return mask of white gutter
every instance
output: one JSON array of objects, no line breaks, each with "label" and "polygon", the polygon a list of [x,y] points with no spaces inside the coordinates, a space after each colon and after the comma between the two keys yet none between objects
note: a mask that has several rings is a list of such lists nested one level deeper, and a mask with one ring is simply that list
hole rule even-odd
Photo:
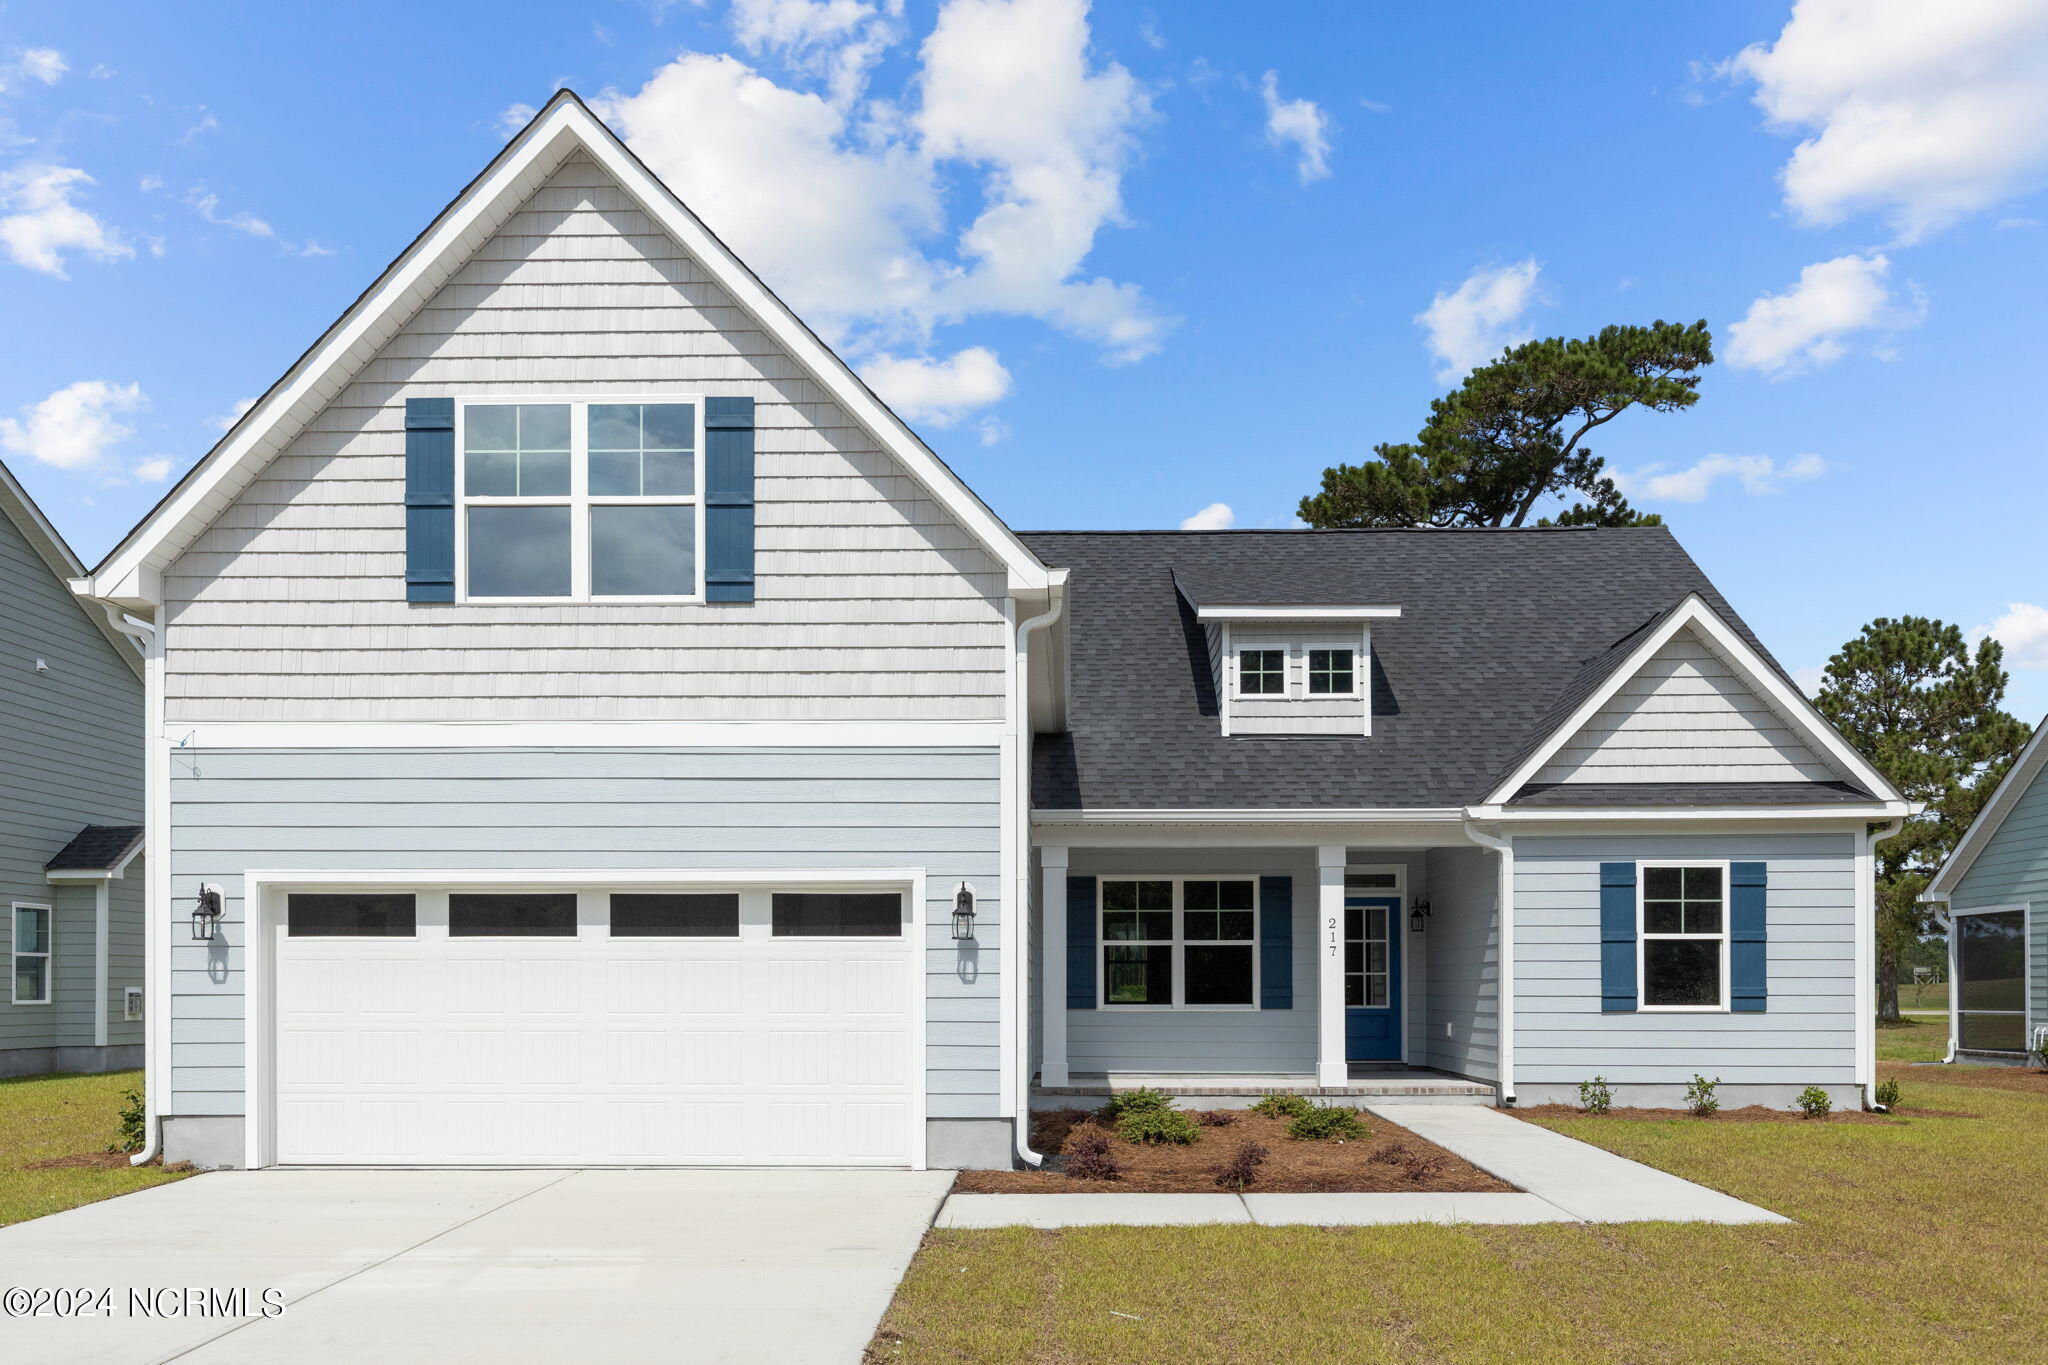
[{"label": "white gutter", "polygon": [[1876,894],[1874,852],[1876,844],[1897,835],[1903,824],[1903,819],[1893,819],[1865,830],[1856,857],[1857,933],[1855,954],[1856,986],[1855,1001],[1858,1011],[1856,1075],[1866,1107],[1875,1107],[1874,1095],[1876,1082],[1875,991],[1874,966],[1876,929]]},{"label": "white gutter", "polygon": [[1463,827],[1466,837],[1478,844],[1495,850],[1498,855],[1497,903],[1499,952],[1498,975],[1498,1067],[1501,1104],[1505,1107],[1515,1104],[1514,1055],[1515,1044],[1514,895],[1514,855],[1511,835],[1497,837],[1484,833],[1468,820]]},{"label": "white gutter", "polygon": [[1047,611],[1021,621],[1016,628],[1012,663],[1013,679],[1010,714],[1013,767],[1011,863],[1007,870],[1003,941],[1004,960],[999,971],[1001,1011],[1012,1022],[1006,1042],[1010,1058],[1010,1081],[1014,1088],[1013,1135],[1016,1158],[1029,1168],[1042,1167],[1045,1157],[1030,1147],[1029,1065],[1030,1013],[1022,986],[1028,963],[1026,932],[1030,905],[1031,821],[1031,743],[1028,636],[1058,620],[1064,609],[1064,577],[1053,586]]},{"label": "white gutter", "polygon": [[144,655],[145,709],[144,929],[146,1000],[144,1035],[144,1147],[130,1158],[132,1165],[143,1165],[160,1155],[162,1094],[169,1081],[168,1048],[170,996],[169,943],[170,866],[167,854],[169,827],[169,770],[164,728],[163,639],[154,625],[128,615],[113,603],[99,602],[115,629],[137,641]]}]

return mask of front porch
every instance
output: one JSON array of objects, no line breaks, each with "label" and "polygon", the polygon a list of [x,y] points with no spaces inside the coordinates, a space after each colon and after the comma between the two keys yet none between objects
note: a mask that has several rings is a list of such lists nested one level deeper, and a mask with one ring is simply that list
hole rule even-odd
[{"label": "front porch", "polygon": [[1040,903],[1034,956],[1034,1107],[1087,1103],[1139,1085],[1164,1090],[1189,1107],[1240,1107],[1273,1090],[1347,1101],[1497,1103],[1499,993],[1498,856],[1459,825],[1319,828],[1320,842],[1294,842],[1284,828],[1250,823],[1235,826],[1119,827],[1037,831]]}]

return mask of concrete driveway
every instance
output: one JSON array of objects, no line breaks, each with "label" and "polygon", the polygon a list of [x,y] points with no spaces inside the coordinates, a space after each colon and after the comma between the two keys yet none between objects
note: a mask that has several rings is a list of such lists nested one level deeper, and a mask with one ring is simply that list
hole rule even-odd
[{"label": "concrete driveway", "polygon": [[[322,1362],[642,1360],[845,1365],[858,1359],[951,1179],[951,1172],[624,1170],[419,1171],[305,1170],[213,1173],[0,1230],[0,1287],[83,1291],[97,1317],[14,1316],[0,1317],[0,1359],[48,1362]],[[264,1291],[284,1307],[266,1318]],[[79,1312],[77,1300],[41,1306]]]}]

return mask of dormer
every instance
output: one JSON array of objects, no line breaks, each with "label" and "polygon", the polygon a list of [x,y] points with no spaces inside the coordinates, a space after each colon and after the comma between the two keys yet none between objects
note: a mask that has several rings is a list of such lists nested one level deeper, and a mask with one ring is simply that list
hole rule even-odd
[{"label": "dormer", "polygon": [[1224,736],[1370,735],[1372,719],[1372,621],[1398,618],[1402,609],[1391,605],[1230,603],[1197,605],[1194,611],[1206,634]]}]

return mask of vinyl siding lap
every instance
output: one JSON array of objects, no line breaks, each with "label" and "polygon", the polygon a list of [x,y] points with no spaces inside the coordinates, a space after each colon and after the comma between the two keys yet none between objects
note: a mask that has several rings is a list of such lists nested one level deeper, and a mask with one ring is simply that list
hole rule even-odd
[{"label": "vinyl siding lap", "polygon": [[1497,1080],[1499,1044],[1499,951],[1496,853],[1480,848],[1444,848],[1430,851],[1427,862],[1432,914],[1428,922],[1424,980],[1426,1000],[1421,1061],[1440,1070],[1484,1080]]},{"label": "vinyl siding lap", "polygon": [[2048,777],[2038,772],[1956,886],[1949,905],[1955,909],[2026,904],[2031,907],[2028,970],[2028,1004],[2030,1028],[2048,1026]]},{"label": "vinyl siding lap", "polygon": [[[198,945],[172,925],[171,1115],[243,1114],[243,873],[249,869],[587,868],[598,871],[651,867],[762,869],[924,867],[927,874],[927,1059],[931,1118],[998,1117],[998,931],[1004,911],[999,848],[998,756],[993,749],[902,750],[216,750],[181,753],[173,778],[173,900],[187,904],[203,880],[222,884],[228,901],[220,941]],[[962,946],[950,938],[951,889],[962,879],[976,885],[980,945]]]},{"label": "vinyl siding lap", "polygon": [[[1000,719],[1004,697],[1006,584],[999,564],[883,451],[592,163],[578,157],[553,174],[167,570],[167,705],[170,721],[470,720],[486,705],[493,719]],[[752,395],[757,402],[757,601],[749,605],[407,606],[403,580],[403,404],[406,397],[661,391]]]},{"label": "vinyl siding lap", "polygon": [[[1763,833],[1751,836],[1608,836],[1516,838],[1516,1073],[1518,1084],[1572,1084],[1599,1074],[1616,1083],[1684,1084],[1696,1072],[1734,1084],[1850,1084],[1855,1080],[1854,841],[1851,835]],[[1665,859],[1761,860],[1767,863],[1768,1009],[1758,1014],[1600,1012],[1598,879],[1600,862]]]}]

